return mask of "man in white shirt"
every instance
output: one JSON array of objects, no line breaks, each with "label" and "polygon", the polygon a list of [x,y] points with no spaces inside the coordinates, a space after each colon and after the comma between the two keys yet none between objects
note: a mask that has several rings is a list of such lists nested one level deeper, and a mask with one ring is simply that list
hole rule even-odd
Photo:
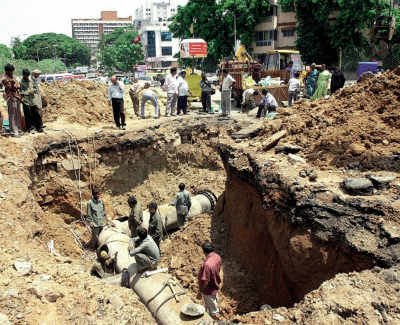
[{"label": "man in white shirt", "polygon": [[165,81],[164,88],[164,89],[167,93],[166,115],[167,116],[175,115],[175,108],[177,104],[178,94],[178,82],[176,77],[177,73],[177,69],[178,68],[174,67],[170,69],[170,75],[168,75]]},{"label": "man in white shirt", "polygon": [[266,89],[262,89],[262,99],[260,103],[259,104],[259,108],[257,114],[257,118],[265,117],[267,113],[272,112],[276,112],[276,110],[278,106],[278,104],[274,96]]},{"label": "man in white shirt", "polygon": [[118,81],[115,75],[111,77],[111,83],[108,90],[108,99],[112,106],[113,110],[113,114],[116,127],[125,130],[126,125],[125,123],[124,100],[124,85]]},{"label": "man in white shirt", "polygon": [[177,111],[177,115],[178,115],[182,112],[184,113],[182,114],[187,114],[188,100],[188,95],[191,93],[187,82],[185,79],[186,75],[186,71],[181,71],[179,76],[177,80],[178,80],[178,96]]},{"label": "man in white shirt", "polygon": [[289,80],[288,89],[288,105],[289,107],[293,105],[291,104],[296,101],[300,92],[300,87],[299,72],[296,72],[294,76],[294,77]]},{"label": "man in white shirt", "polygon": [[149,89],[150,87],[150,83],[146,83],[144,86],[144,89],[142,93],[141,104],[141,118],[144,119],[145,117],[145,105],[147,101],[150,101],[154,106],[155,110],[154,114],[154,118],[159,118],[160,116],[158,101],[157,97],[153,91]]},{"label": "man in white shirt", "polygon": [[224,116],[228,116],[230,115],[231,107],[231,90],[233,85],[236,81],[235,80],[228,72],[228,70],[224,69],[223,72],[223,78],[221,90],[221,103],[222,115]]}]

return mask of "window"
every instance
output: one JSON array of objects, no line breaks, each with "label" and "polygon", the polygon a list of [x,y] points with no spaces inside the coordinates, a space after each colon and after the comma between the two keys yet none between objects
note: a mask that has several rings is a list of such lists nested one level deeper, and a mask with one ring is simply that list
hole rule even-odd
[{"label": "window", "polygon": [[172,33],[170,32],[161,32],[161,41],[172,41]]},{"label": "window", "polygon": [[172,54],[172,47],[163,47],[161,48],[162,56],[171,56]]},{"label": "window", "polygon": [[147,34],[147,56],[150,57],[156,57],[156,49],[155,32],[153,31],[148,31]]},{"label": "window", "polygon": [[270,30],[268,31],[257,31],[255,35],[256,46],[271,46],[273,41],[275,37],[275,32],[274,30]]},{"label": "window", "polygon": [[293,37],[295,34],[295,29],[293,28],[291,29],[283,29],[282,31],[283,37]]}]

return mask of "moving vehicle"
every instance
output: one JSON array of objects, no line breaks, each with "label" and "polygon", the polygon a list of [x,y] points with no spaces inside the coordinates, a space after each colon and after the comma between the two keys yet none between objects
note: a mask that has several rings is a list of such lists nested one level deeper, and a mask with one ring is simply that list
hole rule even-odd
[{"label": "moving vehicle", "polygon": [[264,69],[264,73],[272,77],[279,77],[284,80],[288,79],[288,72],[285,70],[288,66],[290,61],[293,61],[293,67],[295,71],[304,71],[304,66],[301,59],[300,52],[296,50],[288,49],[284,50],[270,50],[266,51],[265,59],[263,61]]}]

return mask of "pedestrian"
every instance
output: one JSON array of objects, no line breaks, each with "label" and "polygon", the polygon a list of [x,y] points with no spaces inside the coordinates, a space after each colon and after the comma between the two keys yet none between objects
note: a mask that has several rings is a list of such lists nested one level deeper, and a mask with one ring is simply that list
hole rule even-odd
[{"label": "pedestrian", "polygon": [[149,222],[148,232],[149,234],[153,239],[156,243],[158,247],[160,247],[160,243],[163,238],[163,225],[160,214],[159,214],[158,210],[158,206],[156,202],[151,202],[148,207],[150,215]]},{"label": "pedestrian", "polygon": [[236,82],[234,78],[230,75],[227,69],[223,69],[223,78],[221,90],[221,102],[222,116],[229,116],[231,112],[231,93],[232,87],[235,83]]},{"label": "pedestrian", "polygon": [[153,104],[154,108],[154,118],[159,118],[160,116],[160,112],[159,108],[158,99],[156,95],[150,88],[150,83],[145,83],[143,93],[142,91],[141,106],[141,118],[144,119],[145,117],[145,104],[149,101]]},{"label": "pedestrian", "polygon": [[206,257],[199,271],[198,276],[198,281],[199,291],[203,299],[205,306],[206,310],[212,318],[218,320],[219,316],[218,299],[217,295],[221,281],[220,272],[222,261],[221,257],[216,253],[213,245],[209,242],[205,242],[202,246],[203,253],[207,256]]},{"label": "pedestrian", "polygon": [[265,117],[267,113],[274,112],[275,112],[278,106],[277,102],[274,96],[266,89],[262,89],[261,93],[262,95],[262,99],[259,104],[259,108],[257,114],[257,118]]},{"label": "pedestrian", "polygon": [[4,87],[4,98],[7,104],[8,110],[8,118],[12,136],[19,136],[19,132],[22,131],[22,116],[20,106],[21,99],[20,90],[20,85],[16,78],[14,78],[13,74],[15,69],[12,64],[6,64],[4,68],[5,74],[2,79],[1,82],[2,87]]},{"label": "pedestrian", "polygon": [[177,80],[178,80],[178,94],[177,111],[177,115],[179,115],[182,111],[185,115],[187,114],[188,102],[188,97],[189,93],[191,95],[187,81],[185,79],[186,75],[186,71],[181,71]]},{"label": "pedestrian", "polygon": [[136,261],[137,267],[137,272],[143,272],[147,270],[155,270],[159,261],[160,257],[160,251],[158,246],[151,236],[149,235],[147,230],[140,226],[137,230],[137,237],[131,239],[128,249],[130,256],[134,256]]},{"label": "pedestrian", "polygon": [[170,75],[168,75],[163,86],[167,93],[166,115],[167,116],[174,116],[178,98],[178,89],[177,72],[177,68],[173,66],[170,70]]},{"label": "pedestrian", "polygon": [[201,99],[203,112],[210,113],[211,113],[211,97],[213,90],[211,83],[208,81],[205,73],[202,73],[201,78],[200,84],[201,92]]},{"label": "pedestrian", "polygon": [[31,109],[32,105],[33,107],[33,99],[34,93],[32,83],[30,79],[30,71],[27,69],[23,69],[22,72],[22,78],[20,84],[20,94],[22,98],[22,102],[24,115],[25,125],[25,131],[30,132],[34,129],[32,124]]},{"label": "pedestrian", "polygon": [[129,94],[132,102],[134,114],[137,118],[138,117],[140,116],[139,111],[139,92],[141,89],[141,87],[136,78],[133,81],[133,83],[129,90]]},{"label": "pedestrian", "polygon": [[322,66],[322,72],[320,72],[318,77],[316,90],[313,96],[312,97],[312,101],[314,101],[318,99],[323,98],[328,95],[328,88],[329,80],[331,77],[331,73],[326,69],[326,65],[324,63]]},{"label": "pedestrian", "polygon": [[124,101],[124,84],[117,80],[117,78],[114,74],[111,78],[111,85],[109,86],[108,93],[109,100],[112,106],[113,110],[113,114],[116,127],[125,130],[126,128],[125,120]]},{"label": "pedestrian", "polygon": [[242,97],[243,95],[242,106],[242,113],[245,113],[253,109],[258,106],[255,103],[255,99],[259,94],[260,93],[256,90],[252,88],[249,88],[244,91]]},{"label": "pedestrian", "polygon": [[336,67],[332,75],[331,82],[330,91],[331,89],[331,94],[333,94],[338,90],[344,87],[345,81],[346,81],[345,77],[343,73],[340,69]]},{"label": "pedestrian", "polygon": [[142,225],[143,221],[143,214],[141,205],[138,202],[135,196],[129,196],[128,200],[128,204],[130,208],[130,213],[128,217],[128,226],[130,230],[131,234],[131,238],[137,236],[137,228]]},{"label": "pedestrian", "polygon": [[180,183],[178,187],[179,187],[179,191],[176,196],[174,203],[176,209],[178,225],[180,227],[184,226],[184,225],[188,218],[191,206],[191,199],[190,194],[189,192],[185,190],[185,185],[184,183]]},{"label": "pedestrian", "polygon": [[292,78],[294,78],[294,74],[295,72],[294,67],[294,63],[293,61],[289,61],[287,68],[286,66],[286,71],[290,72],[289,73],[289,81]]},{"label": "pedestrian", "polygon": [[88,201],[87,206],[87,214],[88,220],[90,224],[92,232],[92,237],[89,246],[95,249],[98,245],[99,234],[100,234],[106,224],[106,218],[105,207],[103,202],[100,197],[100,193],[98,189],[94,188],[92,190],[92,198]]},{"label": "pedestrian", "polygon": [[42,115],[42,111],[43,105],[41,93],[40,89],[41,79],[40,80],[41,71],[37,69],[36,69],[32,71],[32,74],[31,79],[34,93],[33,98],[33,106],[31,106],[30,114],[32,119],[33,127],[35,127],[36,131],[41,132],[43,132],[44,124],[43,126]]},{"label": "pedestrian", "polygon": [[297,100],[300,93],[300,87],[299,72],[295,72],[294,77],[289,80],[288,91],[288,106],[291,107],[294,101],[295,102]]},{"label": "pedestrian", "polygon": [[316,65],[317,64],[313,63],[311,65],[311,72],[310,70],[306,78],[307,97],[310,98],[314,95],[317,81],[319,73],[318,68],[317,70]]}]

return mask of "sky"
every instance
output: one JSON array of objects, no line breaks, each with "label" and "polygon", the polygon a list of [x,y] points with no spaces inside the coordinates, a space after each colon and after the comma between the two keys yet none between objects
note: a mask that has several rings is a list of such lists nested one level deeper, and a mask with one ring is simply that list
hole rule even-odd
[{"label": "sky", "polygon": [[[0,21],[0,43],[10,45],[11,37],[19,37],[23,39],[30,35],[35,34],[49,32],[62,33],[71,36],[71,18],[99,18],[101,10],[117,10],[120,17],[124,17],[133,16],[135,8],[141,5],[142,0],[0,0],[0,10],[2,14]],[[184,4],[188,0],[175,0],[180,4]]]}]

